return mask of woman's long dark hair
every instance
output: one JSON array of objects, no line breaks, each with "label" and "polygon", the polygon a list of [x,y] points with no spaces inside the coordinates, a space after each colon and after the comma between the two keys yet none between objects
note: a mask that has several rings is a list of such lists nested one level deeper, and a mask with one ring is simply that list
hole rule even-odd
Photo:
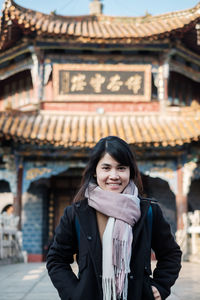
[{"label": "woman's long dark hair", "polygon": [[116,136],[109,136],[101,139],[99,141],[94,147],[90,155],[88,163],[83,173],[83,176],[81,182],[81,186],[79,190],[74,199],[74,203],[75,202],[82,200],[85,198],[84,194],[90,182],[97,183],[95,178],[96,170],[97,165],[100,159],[107,153],[119,163],[125,166],[129,166],[130,170],[130,177],[138,188],[139,194],[142,194],[143,189],[142,184],[140,173],[137,166],[135,157],[130,148],[128,144],[123,140]]}]

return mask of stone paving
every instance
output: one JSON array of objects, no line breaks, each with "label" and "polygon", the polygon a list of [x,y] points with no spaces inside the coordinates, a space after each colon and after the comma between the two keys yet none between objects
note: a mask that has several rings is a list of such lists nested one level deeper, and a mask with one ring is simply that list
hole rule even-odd
[{"label": "stone paving", "polygon": [[172,294],[166,299],[169,300],[200,300],[200,263],[186,263],[186,262],[182,264],[182,268],[180,274],[180,275],[175,284],[172,288]]},{"label": "stone paving", "polygon": [[[1,265],[0,268],[0,300],[58,300],[60,299],[55,289],[51,283],[46,270],[44,263],[30,263],[28,264],[23,264]],[[180,276],[175,285],[172,289],[172,293],[168,300],[200,300],[200,264],[190,263],[183,263],[183,268],[182,268]]]},{"label": "stone paving", "polygon": [[23,264],[5,265],[0,266],[0,300],[59,300],[58,294],[54,287],[53,287],[47,274],[46,268],[44,263],[31,263],[27,264]]}]

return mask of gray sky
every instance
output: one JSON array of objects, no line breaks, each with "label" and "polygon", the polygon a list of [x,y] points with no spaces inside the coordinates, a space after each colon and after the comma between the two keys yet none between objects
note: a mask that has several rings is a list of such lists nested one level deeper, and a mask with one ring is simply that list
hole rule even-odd
[{"label": "gray sky", "polygon": [[[173,11],[182,10],[194,7],[199,1],[197,0],[165,0],[167,1],[159,0],[103,0],[102,2],[104,5],[104,15],[129,16],[140,16],[144,15],[147,11],[153,15],[155,15]],[[56,10],[56,14],[67,15],[80,15],[89,14],[89,4],[91,0],[28,0],[16,0],[15,2],[21,6],[29,8],[49,14],[52,11]],[[4,0],[0,0],[0,7],[2,8]]]}]

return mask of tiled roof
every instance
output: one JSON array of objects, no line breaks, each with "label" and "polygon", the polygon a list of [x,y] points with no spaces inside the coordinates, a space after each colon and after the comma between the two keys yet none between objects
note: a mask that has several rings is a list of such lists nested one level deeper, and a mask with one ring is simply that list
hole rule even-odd
[{"label": "tiled roof", "polygon": [[24,114],[12,114],[2,113],[0,116],[0,137],[9,140],[11,139],[17,142],[44,145],[51,145],[55,147],[92,147],[101,137],[109,135],[116,135],[126,140],[129,144],[133,144],[138,147],[146,147],[151,146],[155,147],[164,146],[162,147],[181,145],[195,141],[200,140],[200,114],[192,115],[188,115],[172,116],[156,114],[140,115],[80,115],[66,115],[40,114],[36,115]]},{"label": "tiled roof", "polygon": [[144,17],[113,17],[101,15],[96,16],[94,15],[71,17],[66,17],[53,14],[48,15],[28,9],[22,7],[18,5],[12,0],[7,0],[3,13],[1,25],[1,44],[8,38],[9,32],[9,26],[22,30],[25,35],[29,35],[32,33],[38,36],[67,38],[69,40],[73,41],[102,43],[102,41],[115,42],[120,40],[122,42],[126,41],[128,43],[145,40],[155,40],[164,38],[174,34],[182,34],[188,31],[192,28],[195,29],[195,25],[200,21],[200,3],[193,8],[177,12],[175,12],[154,16],[149,15]]}]

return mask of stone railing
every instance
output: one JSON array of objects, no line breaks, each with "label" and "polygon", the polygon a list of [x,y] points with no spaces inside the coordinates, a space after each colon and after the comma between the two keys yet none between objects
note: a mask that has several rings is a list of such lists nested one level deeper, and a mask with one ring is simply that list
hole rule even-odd
[{"label": "stone railing", "polygon": [[4,214],[0,214],[0,261],[7,260],[21,260],[22,256],[21,248],[21,244],[22,236],[20,230],[19,232],[17,228],[19,221],[19,217],[13,216],[14,215],[9,215],[6,213],[2,213]]},{"label": "stone railing", "polygon": [[188,214],[183,214],[183,223],[184,225],[182,230],[178,230],[176,233],[176,239],[180,246],[182,250],[183,254],[183,260],[196,261],[200,262],[200,210],[195,210],[197,211],[186,213]]}]

